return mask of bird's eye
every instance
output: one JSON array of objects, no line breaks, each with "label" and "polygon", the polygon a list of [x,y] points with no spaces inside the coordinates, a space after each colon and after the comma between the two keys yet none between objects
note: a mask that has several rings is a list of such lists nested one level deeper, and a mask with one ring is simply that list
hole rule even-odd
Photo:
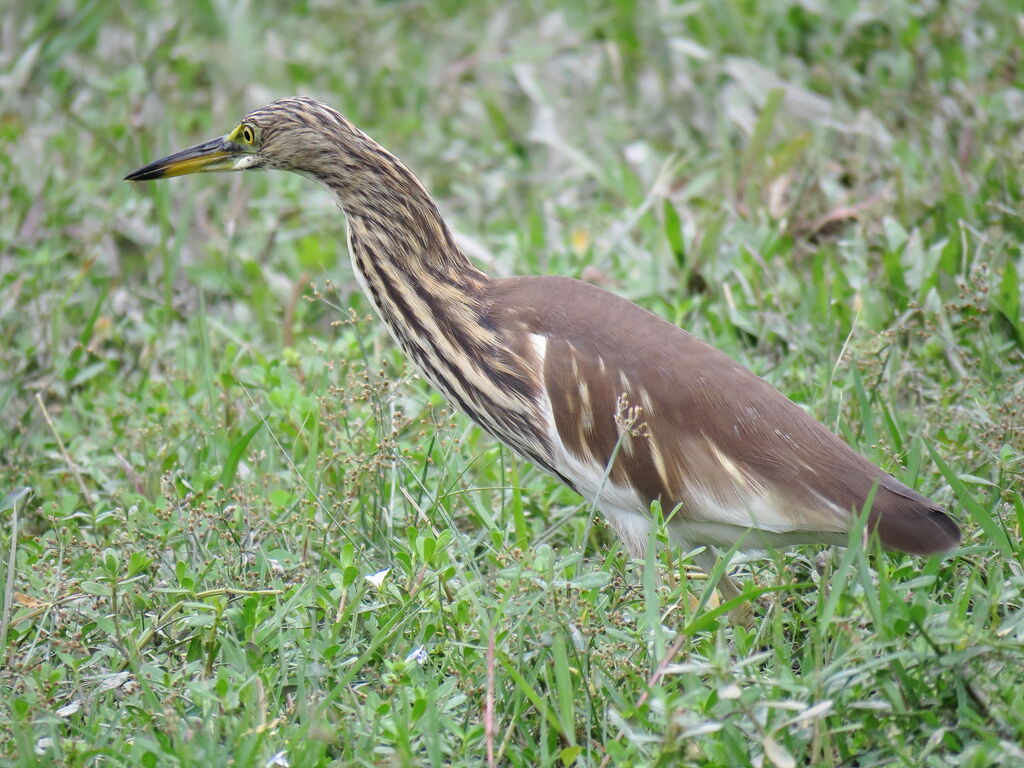
[{"label": "bird's eye", "polygon": [[253,144],[255,141],[255,134],[252,128],[247,125],[242,126],[241,135],[243,141],[249,144]]}]

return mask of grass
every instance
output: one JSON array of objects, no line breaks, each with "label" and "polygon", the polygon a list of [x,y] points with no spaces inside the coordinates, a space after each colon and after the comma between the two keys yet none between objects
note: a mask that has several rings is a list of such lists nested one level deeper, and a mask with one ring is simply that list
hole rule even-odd
[{"label": "grass", "polygon": [[[1024,377],[1021,15],[1008,3],[608,2],[299,4],[288,10],[238,2],[46,2],[10,8],[0,30],[0,547],[5,597],[0,632],[0,765],[529,765],[988,766],[1021,764],[1024,738]],[[342,218],[325,193],[287,174],[203,177],[132,188],[119,179],[146,160],[228,130],[248,108],[300,92],[331,102],[406,161],[432,190],[471,255],[493,274],[559,273],[595,281],[690,329],[771,381],[884,468],[951,508],[965,527],[963,548],[943,561],[861,550],[800,549],[733,564],[755,598],[755,627],[735,627],[712,607],[704,580],[682,577],[686,553],[663,549],[639,567],[575,495],[483,436],[414,375],[359,295],[346,260]]]}]

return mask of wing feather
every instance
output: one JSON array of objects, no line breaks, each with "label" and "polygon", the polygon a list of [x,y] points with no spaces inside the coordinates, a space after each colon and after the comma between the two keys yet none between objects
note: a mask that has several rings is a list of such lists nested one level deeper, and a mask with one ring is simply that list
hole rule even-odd
[{"label": "wing feather", "polygon": [[[876,467],[781,393],[721,352],[632,303],[586,283],[559,277],[520,277],[496,282],[488,295],[487,312],[498,328],[515,328],[544,337],[543,383],[557,435],[573,461],[603,470],[613,458],[607,479],[618,488],[633,490],[640,506],[660,498],[664,510],[677,509],[681,524],[705,536],[696,542],[726,544],[728,530],[763,532],[768,543],[842,540],[874,486],[875,496],[869,521],[887,547],[918,553],[945,551],[959,543],[959,529],[940,507]],[[624,430],[615,413],[623,394],[647,429]],[[558,472],[574,481],[566,467]]]}]

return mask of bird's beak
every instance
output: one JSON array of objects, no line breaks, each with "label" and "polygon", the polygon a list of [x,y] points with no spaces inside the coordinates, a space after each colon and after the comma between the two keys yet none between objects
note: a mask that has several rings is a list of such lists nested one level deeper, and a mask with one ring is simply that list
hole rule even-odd
[{"label": "bird's beak", "polygon": [[175,153],[144,166],[126,176],[125,181],[144,181],[202,172],[241,170],[247,167],[247,162],[252,156],[252,151],[233,141],[227,135],[194,146]]}]

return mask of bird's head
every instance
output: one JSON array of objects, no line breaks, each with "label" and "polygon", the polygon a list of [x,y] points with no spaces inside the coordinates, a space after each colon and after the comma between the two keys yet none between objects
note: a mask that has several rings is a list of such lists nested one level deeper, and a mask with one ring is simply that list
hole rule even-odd
[{"label": "bird's head", "polygon": [[227,134],[169,155],[142,167],[125,177],[126,181],[144,181],[203,172],[267,169],[280,169],[318,176],[329,163],[357,168],[359,158],[373,142],[335,110],[310,98],[293,97],[280,100],[250,112]]}]

